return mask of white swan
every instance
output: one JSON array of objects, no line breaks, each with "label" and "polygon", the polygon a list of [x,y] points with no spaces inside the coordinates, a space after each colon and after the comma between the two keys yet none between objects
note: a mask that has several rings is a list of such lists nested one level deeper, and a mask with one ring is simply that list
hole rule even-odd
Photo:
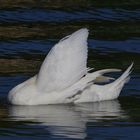
[{"label": "white swan", "polygon": [[110,72],[116,72],[121,70],[115,69],[106,69],[93,72],[89,73],[90,68],[87,68],[87,48],[88,29],[80,29],[72,34],[60,40],[51,50],[45,59],[42,65],[38,74],[26,81],[18,85],[10,91],[8,97],[9,101],[13,104],[20,105],[31,105],[48,104],[71,103],[92,102],[115,99],[118,97],[124,85],[128,80],[133,64],[131,64],[127,70],[116,80],[109,84],[103,85],[99,85],[95,84],[96,79],[100,76],[100,79],[107,80],[112,79],[109,77],[101,76],[105,73]]}]

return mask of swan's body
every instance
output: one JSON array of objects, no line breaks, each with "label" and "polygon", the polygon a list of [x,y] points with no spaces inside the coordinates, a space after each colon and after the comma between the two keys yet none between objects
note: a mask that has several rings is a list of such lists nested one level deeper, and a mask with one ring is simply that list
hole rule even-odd
[{"label": "swan's body", "polygon": [[95,84],[96,78],[101,77],[105,80],[109,80],[110,78],[101,76],[105,73],[109,72],[113,72],[120,71],[117,69],[108,69],[96,71],[92,73],[87,72],[90,70],[87,67],[87,48],[88,29],[82,29],[75,32],[71,35],[64,38],[57,43],[51,50],[45,59],[40,69],[39,73],[35,76],[13,88],[9,93],[8,97],[9,101],[13,104],[22,105],[31,105],[48,104],[69,103],[92,102],[106,100],[116,99],[119,95],[125,83],[128,81],[130,72],[132,65],[123,73],[121,77],[109,84],[103,85],[99,85]]}]

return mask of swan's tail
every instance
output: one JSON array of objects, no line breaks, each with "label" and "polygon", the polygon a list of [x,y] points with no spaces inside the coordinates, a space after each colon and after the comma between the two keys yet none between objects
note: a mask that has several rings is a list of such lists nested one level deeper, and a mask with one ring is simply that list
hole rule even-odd
[{"label": "swan's tail", "polygon": [[132,63],[122,75],[115,81],[114,80],[114,85],[113,86],[121,88],[122,87],[124,87],[122,86],[130,80],[130,75],[132,71],[133,63]]},{"label": "swan's tail", "polygon": [[[118,96],[119,96],[122,89],[124,85],[124,84],[128,82],[130,78],[130,74],[132,70],[133,64],[133,62],[122,75],[116,80],[111,83],[103,85],[94,84],[89,87],[91,88],[88,88],[82,92],[82,93],[77,100],[74,101],[74,103],[89,102],[93,102],[107,100],[112,100],[118,98]],[[101,72],[103,74],[107,72],[111,71],[113,70],[103,70],[95,72],[97,73]]]},{"label": "swan's tail", "polygon": [[107,85],[106,84],[106,88],[108,88],[108,94],[112,94],[112,96],[109,96],[113,99],[118,98],[119,95],[121,91],[124,86],[124,84],[128,82],[130,79],[130,75],[132,71],[133,63],[127,68],[127,69],[118,79],[111,83]]}]

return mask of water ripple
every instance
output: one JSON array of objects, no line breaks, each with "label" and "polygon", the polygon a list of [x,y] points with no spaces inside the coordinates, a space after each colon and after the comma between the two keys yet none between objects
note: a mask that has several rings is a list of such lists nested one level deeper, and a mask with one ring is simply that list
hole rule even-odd
[{"label": "water ripple", "polygon": [[[40,54],[46,55],[48,52],[57,41],[58,40],[27,40],[23,41],[0,41],[0,58],[9,56],[9,58],[12,57],[16,58],[17,57],[23,57],[24,54],[31,55],[36,55],[36,56]],[[118,41],[112,41],[100,40],[96,40],[90,39],[89,42],[89,47],[94,49],[101,50],[101,53],[105,53],[120,52],[120,51],[125,52],[138,53],[138,54],[140,53],[140,49],[139,44],[140,46],[140,42],[139,38],[135,38],[126,40]]]},{"label": "water ripple", "polygon": [[110,9],[104,8],[94,9],[95,8],[88,10],[77,10],[71,11],[55,10],[37,9],[25,9],[7,10],[1,10],[0,13],[0,22],[7,22],[11,23],[14,22],[64,22],[72,20],[101,20],[114,21],[135,20],[139,20],[140,18],[140,10],[138,9],[134,10],[116,9]]}]

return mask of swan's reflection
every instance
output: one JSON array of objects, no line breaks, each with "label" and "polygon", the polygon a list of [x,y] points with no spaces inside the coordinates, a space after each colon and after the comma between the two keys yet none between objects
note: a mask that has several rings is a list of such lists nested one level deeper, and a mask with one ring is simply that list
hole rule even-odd
[{"label": "swan's reflection", "polygon": [[111,101],[106,101],[93,103],[89,103],[79,104],[76,108],[76,110],[78,110],[82,112],[82,117],[86,118],[86,119],[89,123],[90,119],[92,121],[97,121],[95,122],[102,121],[110,119],[118,119],[125,118],[127,117],[124,112],[121,108],[120,103],[119,104],[118,100],[113,100]]},{"label": "swan's reflection", "polygon": [[86,136],[85,133],[85,123],[83,119],[80,116],[79,112],[75,111],[74,106],[64,105],[48,105],[46,106],[12,106],[10,109],[10,115],[15,118],[14,119],[18,120],[27,121],[40,122],[41,125],[45,125],[47,126],[46,128],[53,136],[57,135],[65,136],[71,138],[83,138]]},{"label": "swan's reflection", "polygon": [[38,122],[42,125],[48,126],[45,129],[49,130],[52,135],[60,135],[65,137],[74,138],[85,138],[86,136],[86,123],[90,121],[95,121],[97,122],[102,120],[102,118],[111,119],[111,117],[115,118],[119,118],[123,116],[123,112],[118,101],[107,101],[103,102],[95,103],[90,103],[75,105],[59,105],[39,106],[12,106],[10,109],[10,116],[11,116],[15,119],[21,121],[28,121]]}]

